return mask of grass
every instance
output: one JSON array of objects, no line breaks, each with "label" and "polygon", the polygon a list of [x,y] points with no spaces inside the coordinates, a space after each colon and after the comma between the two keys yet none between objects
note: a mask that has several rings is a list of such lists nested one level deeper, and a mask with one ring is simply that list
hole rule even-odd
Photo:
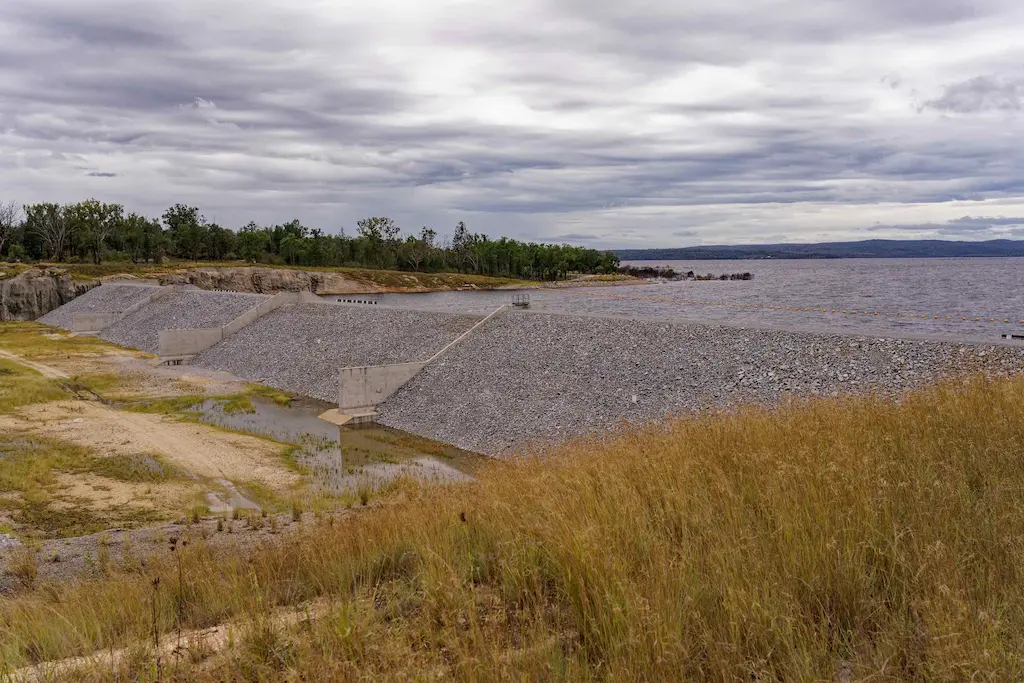
[{"label": "grass", "polygon": [[0,414],[11,412],[21,406],[37,403],[41,403],[68,398],[68,394],[58,382],[47,378],[36,371],[4,358],[0,358]]},{"label": "grass", "polygon": [[[179,676],[192,680],[456,679],[461,680],[652,680],[1021,679],[1024,669],[1024,380],[1016,379],[944,385],[910,396],[899,405],[871,399],[826,400],[787,408],[673,422],[604,442],[580,442],[545,460],[486,466],[473,486],[399,484],[402,502],[380,505],[245,555],[225,556],[199,542],[167,564],[153,563],[148,575],[115,575],[108,579],[0,600],[0,659],[16,666],[153,640],[153,631],[203,627],[235,617],[260,626],[238,646],[197,668],[182,662]],[[266,615],[317,599],[327,606],[308,625],[275,628]],[[126,658],[122,678],[156,679],[151,657]],[[85,679],[114,680],[110,667],[91,671]]]},{"label": "grass", "polygon": [[161,483],[184,478],[184,474],[173,466],[165,462],[158,454],[140,454],[124,455],[116,454],[92,459],[88,464],[87,470],[92,473],[112,480],[135,483]]},{"label": "grass", "polygon": [[0,509],[10,514],[20,535],[62,538],[97,532],[115,525],[137,526],[159,521],[166,516],[146,509],[126,509],[98,512],[74,498],[66,497],[58,479],[59,474],[94,474],[109,480],[134,483],[162,483],[183,478],[181,473],[155,456],[142,454],[133,456],[99,456],[90,449],[52,438],[0,433]]},{"label": "grass", "polygon": [[122,347],[106,342],[96,337],[83,336],[74,337],[65,331],[34,322],[2,322],[0,326],[0,348],[32,360],[51,357],[66,357],[70,355],[97,355],[113,351],[125,351]]}]

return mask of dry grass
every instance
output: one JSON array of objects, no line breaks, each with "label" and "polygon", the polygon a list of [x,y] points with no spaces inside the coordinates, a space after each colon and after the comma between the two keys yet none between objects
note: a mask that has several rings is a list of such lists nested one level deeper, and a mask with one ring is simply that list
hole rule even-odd
[{"label": "dry grass", "polygon": [[[756,410],[652,428],[611,443],[581,443],[543,462],[492,466],[471,486],[404,486],[402,502],[370,509],[339,525],[316,524],[307,534],[245,556],[224,557],[194,545],[148,575],[117,576],[98,583],[37,592],[0,602],[0,657],[12,666],[153,641],[153,633],[208,626],[231,618],[248,619],[254,626],[211,660],[154,663],[141,655],[84,676],[83,680],[138,676],[140,680],[344,680],[348,679],[601,680],[1020,679],[1024,674],[1024,380],[976,381],[966,385],[946,385],[913,395],[899,406],[869,399],[826,401],[769,412]],[[266,614],[320,597],[329,606],[309,624],[275,629]]]}]

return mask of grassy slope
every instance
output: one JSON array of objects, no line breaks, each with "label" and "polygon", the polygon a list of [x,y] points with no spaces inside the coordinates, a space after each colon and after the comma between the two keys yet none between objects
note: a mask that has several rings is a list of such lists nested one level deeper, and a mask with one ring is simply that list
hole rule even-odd
[{"label": "grassy slope", "polygon": [[[120,274],[129,274],[141,277],[155,277],[196,268],[257,267],[340,273],[358,282],[392,289],[431,290],[457,289],[472,286],[482,289],[505,287],[530,286],[536,283],[516,279],[454,273],[419,273],[359,268],[285,266],[262,264],[253,264],[243,261],[197,262],[172,260],[160,265],[148,264],[135,265],[129,262],[110,262],[99,265],[84,263],[61,263],[52,265],[66,270],[76,279],[91,279]],[[17,264],[9,267],[6,271],[10,277],[32,266]]]},{"label": "grassy slope", "polygon": [[[1024,380],[978,381],[968,385],[947,385],[914,395],[899,406],[871,400],[822,401],[807,406],[672,423],[606,443],[581,443],[544,462],[492,465],[472,487],[405,487],[403,502],[370,511],[343,525],[313,527],[306,538],[258,551],[251,560],[214,558],[202,546],[191,546],[180,556],[182,575],[171,565],[80,587],[65,587],[0,602],[0,657],[14,666],[152,638],[154,602],[159,629],[204,626],[244,613],[254,617],[252,630],[238,634],[233,648],[201,670],[180,662],[182,678],[336,680],[361,674],[367,678],[692,680],[886,678],[955,679],[1024,677],[1024,461]],[[331,607],[305,628],[275,630],[264,617],[268,609],[328,597]],[[122,664],[147,680],[157,678],[155,665],[142,654]]]}]

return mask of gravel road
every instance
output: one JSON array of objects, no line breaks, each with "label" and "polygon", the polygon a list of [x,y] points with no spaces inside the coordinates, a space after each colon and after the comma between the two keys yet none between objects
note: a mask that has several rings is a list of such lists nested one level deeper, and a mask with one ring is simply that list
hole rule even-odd
[{"label": "gravel road", "polygon": [[424,360],[476,323],[483,316],[400,310],[375,307],[326,304],[298,304],[277,309],[197,357],[192,363],[208,368],[225,371],[284,390],[336,403],[338,388],[338,371],[341,367],[395,363]]},{"label": "gravel road", "polygon": [[982,370],[996,374],[1018,373],[1024,368],[1024,348],[977,346],[943,342],[869,338],[832,334],[773,331],[651,321],[509,312],[490,322],[421,373],[380,407],[380,423],[482,453],[502,456],[536,442],[556,442],[617,427],[624,421],[640,423],[676,414],[748,403],[772,404],[787,396],[829,396],[843,393],[898,392],[959,371]]},{"label": "gravel road", "polygon": [[72,330],[73,315],[77,313],[113,313],[123,311],[156,292],[158,287],[146,285],[112,284],[105,284],[94,288],[54,310],[39,318],[36,322]]},{"label": "gravel road", "polygon": [[218,327],[226,324],[242,313],[256,306],[271,297],[264,295],[196,290],[183,292],[174,292],[147,305],[140,310],[126,317],[102,331],[100,335],[102,339],[128,347],[155,353],[158,349],[159,331],[167,329],[188,329]]}]

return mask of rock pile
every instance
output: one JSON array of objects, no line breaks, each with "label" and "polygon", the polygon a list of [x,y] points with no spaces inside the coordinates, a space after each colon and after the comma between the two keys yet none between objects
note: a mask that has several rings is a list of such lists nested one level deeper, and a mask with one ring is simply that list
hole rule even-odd
[{"label": "rock pile", "polygon": [[731,328],[701,325],[511,312],[489,322],[422,372],[379,408],[381,423],[483,453],[501,456],[535,442],[558,442],[619,427],[623,422],[640,423],[704,409],[720,409],[746,403],[774,404],[788,396],[831,396],[843,393],[897,393],[950,374],[978,370],[1000,375],[1024,371],[1024,348],[984,347],[942,342],[863,338],[842,335]]},{"label": "rock pile", "polygon": [[174,292],[160,298],[103,330],[100,337],[113,343],[154,353],[158,350],[159,331],[169,329],[190,329],[220,327],[230,322],[242,313],[271,298],[263,295],[195,290],[182,292]]},{"label": "rock pile", "polygon": [[338,372],[341,367],[409,362],[426,359],[482,318],[482,316],[315,303],[282,307],[259,319],[222,342],[199,355],[194,361],[198,365],[228,372],[284,390],[334,402],[338,399]]},{"label": "rock pile", "polygon": [[78,313],[117,313],[127,309],[156,292],[158,288],[153,286],[121,284],[106,284],[94,288],[41,317],[38,322],[71,330],[74,315]]}]

